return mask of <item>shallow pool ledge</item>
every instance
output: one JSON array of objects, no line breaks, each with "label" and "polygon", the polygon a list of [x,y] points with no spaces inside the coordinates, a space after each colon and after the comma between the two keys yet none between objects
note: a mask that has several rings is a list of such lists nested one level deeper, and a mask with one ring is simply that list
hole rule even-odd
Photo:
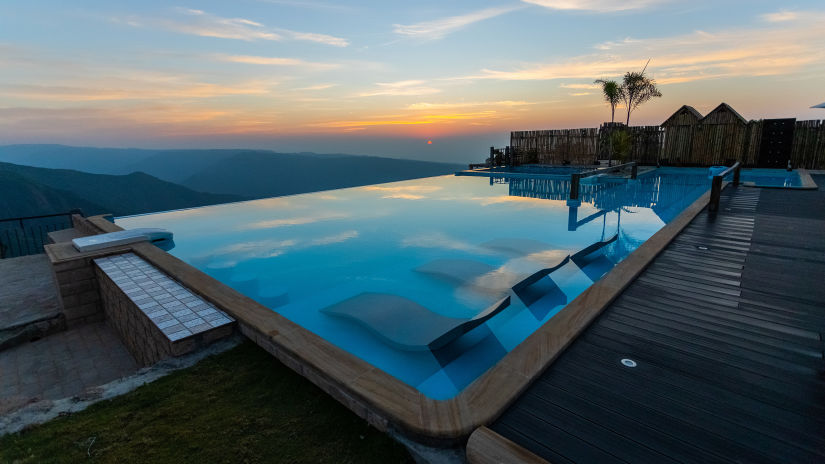
[{"label": "shallow pool ledge", "polygon": [[[446,400],[432,400],[414,388],[341,349],[175,257],[147,243],[133,244],[128,248],[237,320],[242,333],[293,370],[305,377],[381,431],[401,434],[413,440],[435,446],[451,446],[463,443],[474,430],[495,420],[530,384],[648,265],[709,202],[708,190],[616,266],[456,396]],[[123,229],[99,216],[86,219],[103,233]]]}]

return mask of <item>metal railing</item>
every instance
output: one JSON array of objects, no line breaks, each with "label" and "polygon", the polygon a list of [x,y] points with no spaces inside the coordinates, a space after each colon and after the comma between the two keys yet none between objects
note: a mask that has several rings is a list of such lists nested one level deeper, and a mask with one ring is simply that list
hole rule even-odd
[{"label": "metal railing", "polygon": [[490,168],[502,166],[510,166],[514,165],[515,150],[513,150],[511,146],[506,146],[502,148],[490,147],[490,156],[486,159],[484,163],[473,163],[469,164],[469,169],[473,170],[477,168]]},{"label": "metal railing", "polygon": [[571,200],[578,200],[579,196],[580,184],[581,179],[595,175],[620,170],[629,167],[631,168],[631,179],[637,179],[638,167],[636,162],[630,162],[619,165],[595,169],[594,170],[578,173],[571,174],[571,186],[569,198]]},{"label": "metal railing", "polygon": [[708,206],[708,212],[715,213],[718,211],[721,194],[723,178],[732,172],[733,172],[733,182],[734,186],[738,186],[740,182],[740,162],[736,162],[735,164],[720,173],[713,176],[711,190],[710,200]]},{"label": "metal railing", "polygon": [[82,210],[77,209],[69,212],[45,215],[0,219],[0,259],[43,253],[43,245],[48,243],[48,233],[73,227],[72,218],[73,213],[83,216]]}]

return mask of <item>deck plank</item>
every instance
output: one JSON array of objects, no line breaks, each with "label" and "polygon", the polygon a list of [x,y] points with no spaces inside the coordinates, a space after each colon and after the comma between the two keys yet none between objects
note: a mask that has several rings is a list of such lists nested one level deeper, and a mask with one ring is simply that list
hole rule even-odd
[{"label": "deck plank", "polygon": [[[716,219],[703,211],[570,347],[489,428],[551,462],[825,462],[825,207],[825,191],[737,188],[726,188]],[[633,358],[639,366],[629,369],[618,362],[623,358]],[[825,176],[815,176],[816,183],[825,186]]]}]

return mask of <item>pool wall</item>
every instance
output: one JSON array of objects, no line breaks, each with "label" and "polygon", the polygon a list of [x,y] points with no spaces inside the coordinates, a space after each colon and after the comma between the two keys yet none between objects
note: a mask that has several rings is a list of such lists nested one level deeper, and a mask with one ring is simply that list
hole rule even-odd
[{"label": "pool wall", "polygon": [[[707,191],[609,272],[572,301],[561,311],[456,396],[447,400],[431,400],[411,386],[341,349],[175,257],[148,243],[133,244],[116,252],[133,252],[236,319],[242,333],[293,370],[309,380],[377,428],[388,433],[398,433],[418,442],[435,446],[462,445],[474,430],[495,420],[531,383],[645,268],[708,203],[709,195]],[[86,218],[90,229],[111,232],[123,229],[100,216]]]}]

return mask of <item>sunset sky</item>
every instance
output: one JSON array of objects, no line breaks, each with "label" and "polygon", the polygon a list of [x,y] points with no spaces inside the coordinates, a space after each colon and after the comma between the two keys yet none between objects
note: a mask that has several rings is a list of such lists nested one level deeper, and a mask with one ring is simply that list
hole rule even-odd
[{"label": "sunset sky", "polygon": [[[3,1],[0,13],[0,143],[62,143],[71,145],[164,148],[264,148],[280,151],[336,152],[464,162],[484,159],[486,147],[507,145],[509,130],[594,127],[611,116],[592,81],[598,78],[619,78],[625,71],[641,69],[650,57],[649,73],[659,84],[664,97],[637,110],[631,124],[658,124],[684,103],[705,113],[724,100],[749,119],[777,117],[825,119],[825,111],[808,108],[825,100],[825,5],[821,0],[789,2],[742,0],[691,1],[645,0],[404,1],[248,0],[180,3],[150,0],[139,1]],[[624,119],[624,109],[617,109],[617,119]]]}]

